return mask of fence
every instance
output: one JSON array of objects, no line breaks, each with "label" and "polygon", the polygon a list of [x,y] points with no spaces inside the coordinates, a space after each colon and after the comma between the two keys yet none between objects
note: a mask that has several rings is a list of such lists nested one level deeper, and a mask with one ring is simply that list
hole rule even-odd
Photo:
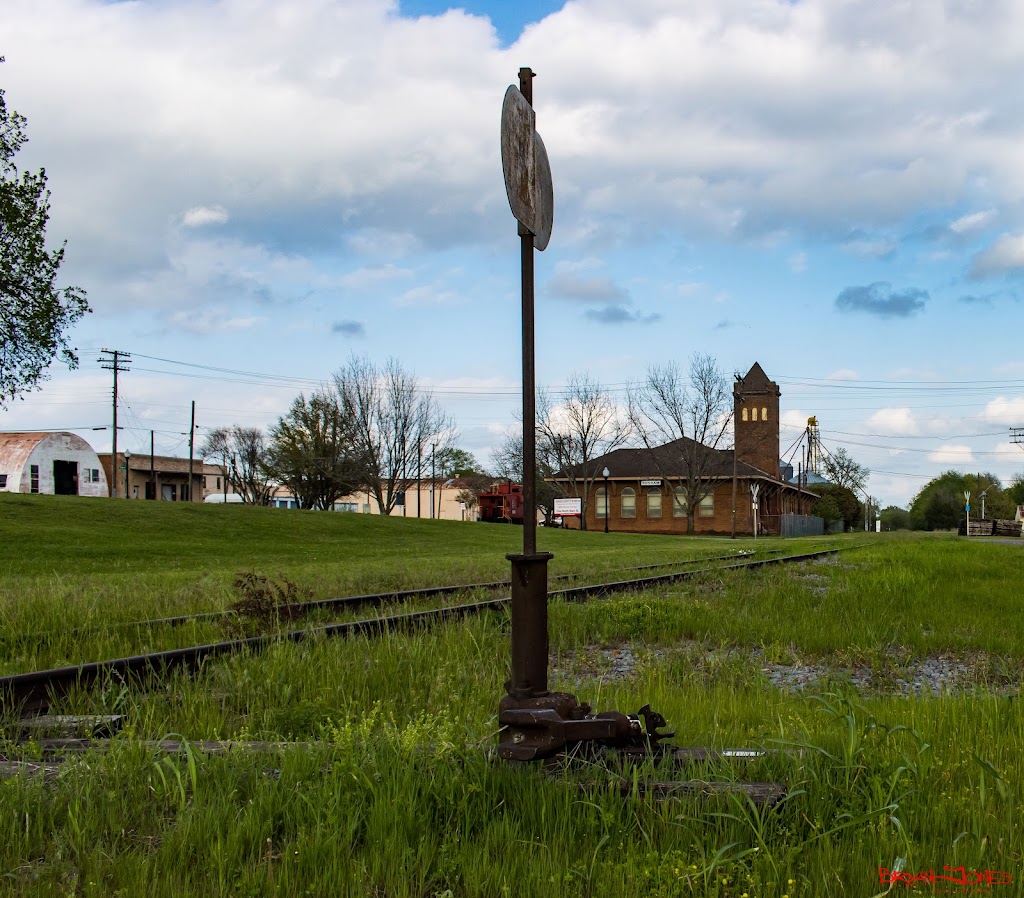
[{"label": "fence", "polygon": [[812,536],[822,536],[825,531],[823,518],[817,516],[785,514],[780,516],[779,535],[783,537]]}]

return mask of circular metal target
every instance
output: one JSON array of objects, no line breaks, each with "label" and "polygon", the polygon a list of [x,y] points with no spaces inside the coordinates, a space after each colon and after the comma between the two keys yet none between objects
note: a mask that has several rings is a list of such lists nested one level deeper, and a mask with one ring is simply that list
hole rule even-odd
[{"label": "circular metal target", "polygon": [[543,142],[535,129],[535,114],[529,103],[518,88],[511,84],[506,92],[502,109],[501,138],[501,154],[506,190],[512,214],[535,238],[535,246],[539,251],[547,247],[550,238],[553,220],[553,187],[549,160]]}]

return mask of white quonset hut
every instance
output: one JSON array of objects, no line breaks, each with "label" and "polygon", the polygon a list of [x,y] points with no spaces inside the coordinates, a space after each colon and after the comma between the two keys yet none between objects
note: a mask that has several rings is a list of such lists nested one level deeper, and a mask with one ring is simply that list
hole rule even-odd
[{"label": "white quonset hut", "polygon": [[50,432],[46,433],[0,433],[0,491],[30,493],[108,497],[109,493],[106,476],[97,454],[84,439],[70,432]]}]

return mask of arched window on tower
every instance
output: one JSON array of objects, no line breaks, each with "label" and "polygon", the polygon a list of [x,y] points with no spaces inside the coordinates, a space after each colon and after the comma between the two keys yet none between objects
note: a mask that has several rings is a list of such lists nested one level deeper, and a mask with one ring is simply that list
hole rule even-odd
[{"label": "arched window on tower", "polygon": [[768,421],[768,411],[767,407],[762,407],[761,411],[762,421]]},{"label": "arched window on tower", "polygon": [[756,422],[757,420],[758,422],[758,412],[757,407],[753,407],[752,410],[752,421]]},{"label": "arched window on tower", "polygon": [[745,406],[742,410],[742,419],[744,422],[748,421],[748,410]]}]

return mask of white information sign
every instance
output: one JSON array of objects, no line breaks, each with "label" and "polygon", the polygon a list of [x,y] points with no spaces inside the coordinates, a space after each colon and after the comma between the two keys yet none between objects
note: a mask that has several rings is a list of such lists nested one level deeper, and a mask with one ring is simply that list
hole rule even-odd
[{"label": "white information sign", "polygon": [[651,480],[641,480],[640,485],[643,487],[648,487],[661,486],[662,482],[660,479],[655,479]]},{"label": "white information sign", "polygon": [[558,498],[554,499],[554,515],[564,517],[581,516],[582,510],[582,499],[578,498]]}]

